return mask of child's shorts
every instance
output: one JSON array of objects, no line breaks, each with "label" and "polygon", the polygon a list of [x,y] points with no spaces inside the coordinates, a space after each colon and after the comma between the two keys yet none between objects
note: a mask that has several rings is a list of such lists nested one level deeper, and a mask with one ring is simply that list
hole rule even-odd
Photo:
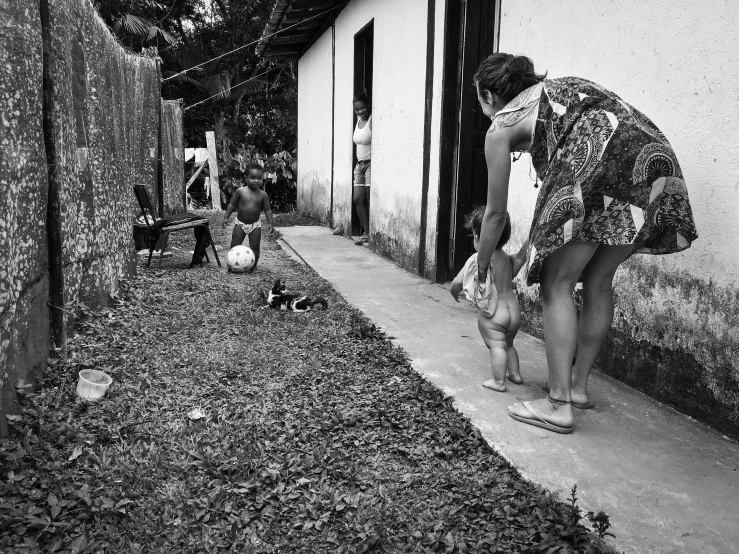
[{"label": "child's shorts", "polygon": [[362,160],[357,162],[354,169],[354,186],[364,186],[368,187],[371,186],[371,160]]}]

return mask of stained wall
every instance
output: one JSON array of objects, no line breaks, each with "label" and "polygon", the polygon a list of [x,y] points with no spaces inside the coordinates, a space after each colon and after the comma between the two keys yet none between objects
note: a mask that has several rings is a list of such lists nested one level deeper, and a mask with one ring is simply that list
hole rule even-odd
[{"label": "stained wall", "polygon": [[[16,389],[31,387],[45,368],[50,346],[50,314],[63,314],[62,326],[73,333],[73,308],[80,301],[92,307],[107,303],[118,289],[120,280],[133,276],[136,267],[131,225],[136,211],[132,185],[144,183],[156,203],[156,178],[160,100],[158,70],[154,59],[137,55],[122,48],[88,0],[6,0],[0,4],[0,184],[0,255],[4,261],[0,274],[0,436],[7,431],[5,414],[17,410]],[[50,254],[52,243],[62,257],[59,265]],[[48,37],[48,57],[44,58],[44,31]]]},{"label": "stained wall", "polygon": [[42,119],[42,32],[37,2],[25,0],[6,0],[0,4],[0,130],[0,256],[3,261],[0,271],[0,435],[6,433],[6,410],[15,402],[15,388],[29,386],[45,367],[49,346],[47,249],[46,243],[47,175]]},{"label": "stained wall", "polygon": [[331,212],[332,146],[333,135],[332,124],[332,95],[333,89],[332,32],[330,28],[298,61],[298,159],[297,176],[298,196],[297,200],[299,209],[323,222],[329,223]]},{"label": "stained wall", "polygon": [[[501,51],[526,54],[534,60],[538,72],[548,71],[550,77],[573,75],[593,80],[608,88],[649,116],[666,135],[676,152],[687,182],[699,238],[688,251],[667,256],[633,256],[616,275],[617,307],[613,331],[599,360],[603,370],[646,392],[710,423],[734,436],[739,436],[739,316],[738,249],[739,221],[735,212],[739,195],[739,171],[735,162],[739,156],[739,62],[738,3],[716,0],[698,3],[681,0],[585,2],[569,0],[554,3],[543,0],[502,0]],[[533,186],[528,156],[516,161],[510,191],[510,208],[515,230],[511,247],[518,247],[529,228],[537,191]],[[540,330],[539,288],[519,286],[522,302],[526,305],[530,329]]]},{"label": "stained wall", "polygon": [[163,100],[161,111],[161,151],[163,173],[162,180],[164,211],[165,215],[181,213],[186,211],[185,198],[183,110],[181,100]]},{"label": "stained wall", "polygon": [[122,48],[93,8],[90,0],[49,0],[51,46],[49,62],[54,86],[54,141],[56,146],[58,187],[61,209],[62,258],[64,269],[64,304],[74,304],[80,301],[94,305],[107,302],[111,294],[117,291],[119,279],[134,275],[135,263],[131,226],[138,207],[133,192],[133,184],[145,184],[153,203],[157,202],[156,181],[160,100],[158,70],[154,59],[135,54]]},{"label": "stained wall", "polygon": [[[354,39],[356,34],[373,22],[374,33],[372,111],[372,185],[370,189],[370,247],[411,271],[419,271],[423,193],[424,127],[427,105],[432,117],[426,232],[426,273],[431,275],[435,272],[436,234],[436,206],[438,202],[438,163],[444,18],[444,2],[435,1],[434,22],[434,38],[432,94],[427,98],[426,83],[427,68],[428,2],[420,0],[353,0],[338,16],[335,22],[334,90],[332,91],[332,30],[328,30],[299,60],[298,207],[326,222],[333,209],[333,223],[348,235],[351,229],[353,152]],[[330,106],[333,91],[334,95],[333,121]],[[333,140],[333,166],[329,165]],[[330,197],[333,185],[333,205]]]}]

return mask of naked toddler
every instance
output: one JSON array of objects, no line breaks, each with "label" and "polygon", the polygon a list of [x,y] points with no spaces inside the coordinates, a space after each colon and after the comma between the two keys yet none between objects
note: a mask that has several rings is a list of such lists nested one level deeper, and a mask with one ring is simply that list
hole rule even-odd
[{"label": "naked toddler", "polygon": [[[484,387],[500,392],[506,391],[506,378],[516,384],[522,383],[519,366],[519,358],[513,343],[521,322],[520,308],[512,286],[513,277],[519,272],[525,261],[516,256],[508,255],[502,248],[508,242],[511,232],[510,216],[507,214],[505,227],[491,259],[490,265],[493,269],[493,281],[497,294],[497,303],[491,302],[492,317],[478,305],[478,328],[490,353],[493,378],[483,382]],[[469,290],[477,271],[477,254],[473,254],[453,281],[450,291],[457,302],[460,293],[464,290],[471,301],[470,294],[475,295]],[[475,251],[479,249],[479,240],[485,206],[476,209],[467,216],[465,226],[473,235]],[[495,291],[487,291],[488,295],[494,296]]]}]

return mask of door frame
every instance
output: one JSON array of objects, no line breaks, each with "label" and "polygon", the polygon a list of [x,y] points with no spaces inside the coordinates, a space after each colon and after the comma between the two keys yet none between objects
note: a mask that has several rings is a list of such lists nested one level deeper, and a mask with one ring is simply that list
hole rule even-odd
[{"label": "door frame", "polygon": [[[374,17],[354,34],[354,55],[353,94],[363,91],[368,95],[371,109],[373,98],[372,92],[373,82],[374,56]],[[353,199],[353,181],[352,183],[350,204],[351,210],[350,232],[352,236],[358,235],[360,231],[360,222]],[[352,172],[357,161],[356,156],[356,148],[352,147]],[[352,134],[357,124],[357,116],[353,113],[352,122]],[[369,38],[369,58],[368,58],[367,39]]]},{"label": "door frame", "polygon": [[[460,169],[465,172],[465,166],[471,166],[471,151],[466,154],[463,149],[465,121],[474,121],[474,114],[461,114],[463,87],[470,86],[477,63],[471,63],[469,58],[465,59],[465,47],[472,39],[472,30],[477,33],[481,21],[468,17],[467,8],[468,0],[446,0],[441,110],[439,177],[439,204],[437,221],[436,270],[435,278],[436,282],[446,282],[453,278],[457,216],[457,198]],[[482,2],[493,2],[495,18],[494,43],[494,52],[499,51],[501,0],[478,0]]]}]

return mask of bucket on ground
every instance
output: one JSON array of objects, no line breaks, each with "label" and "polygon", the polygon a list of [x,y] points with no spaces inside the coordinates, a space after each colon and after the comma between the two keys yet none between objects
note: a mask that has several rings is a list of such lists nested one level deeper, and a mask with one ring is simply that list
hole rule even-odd
[{"label": "bucket on ground", "polygon": [[86,369],[79,372],[79,378],[77,388],[77,395],[84,400],[91,401],[98,401],[104,396],[108,388],[112,382],[112,378],[105,373],[97,370]]}]

